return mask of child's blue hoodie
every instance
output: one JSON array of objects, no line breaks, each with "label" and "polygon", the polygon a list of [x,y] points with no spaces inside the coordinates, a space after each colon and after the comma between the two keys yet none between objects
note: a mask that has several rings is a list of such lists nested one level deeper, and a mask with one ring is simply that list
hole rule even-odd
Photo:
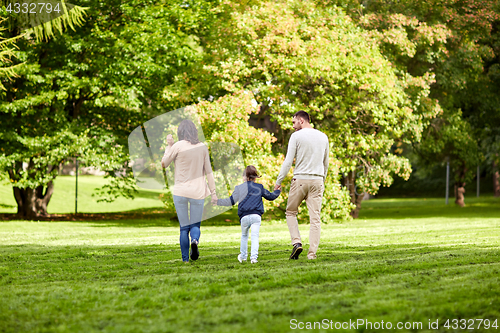
[{"label": "child's blue hoodie", "polygon": [[281,190],[276,190],[272,193],[265,189],[262,184],[256,183],[252,181],[246,181],[248,182],[236,186],[232,194],[229,198],[222,199],[218,199],[217,205],[224,206],[231,206],[238,202],[239,202],[238,209],[238,215],[240,219],[247,215],[254,214],[263,215],[264,211],[264,206],[262,201],[262,197],[270,201],[275,200],[280,194]]}]

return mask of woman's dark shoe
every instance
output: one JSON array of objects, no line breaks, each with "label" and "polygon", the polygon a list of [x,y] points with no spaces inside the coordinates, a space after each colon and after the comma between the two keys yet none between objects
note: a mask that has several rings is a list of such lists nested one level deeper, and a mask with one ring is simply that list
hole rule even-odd
[{"label": "woman's dark shoe", "polygon": [[193,260],[197,260],[199,258],[198,241],[196,240],[192,240],[191,245],[190,258]]}]

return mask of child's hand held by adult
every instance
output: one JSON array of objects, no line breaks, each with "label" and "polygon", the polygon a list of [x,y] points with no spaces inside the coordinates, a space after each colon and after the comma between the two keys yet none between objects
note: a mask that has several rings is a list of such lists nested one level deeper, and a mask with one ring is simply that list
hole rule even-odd
[{"label": "child's hand held by adult", "polygon": [[214,194],[216,193],[212,194],[211,203],[216,206],[217,204],[218,199],[216,194]]}]

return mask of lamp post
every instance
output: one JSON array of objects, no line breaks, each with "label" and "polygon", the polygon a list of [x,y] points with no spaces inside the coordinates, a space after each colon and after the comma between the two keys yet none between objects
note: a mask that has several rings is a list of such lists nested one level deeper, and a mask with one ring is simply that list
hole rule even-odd
[{"label": "lamp post", "polygon": [[450,170],[449,161],[449,157],[447,157],[446,172],[446,205],[448,205],[449,201],[449,174]]},{"label": "lamp post", "polygon": [[478,164],[477,169],[477,197],[481,196],[480,195],[480,167]]},{"label": "lamp post", "polygon": [[75,173],[76,177],[75,186],[75,216],[77,213],[77,209],[78,191],[78,158],[78,154],[75,158],[76,160]]}]

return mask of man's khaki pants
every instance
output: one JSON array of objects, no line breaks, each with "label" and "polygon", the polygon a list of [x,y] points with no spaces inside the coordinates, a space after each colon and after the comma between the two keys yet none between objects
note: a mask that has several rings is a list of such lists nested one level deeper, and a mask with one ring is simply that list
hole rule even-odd
[{"label": "man's khaki pants", "polygon": [[315,259],[317,250],[319,246],[321,229],[321,221],[320,216],[323,192],[324,192],[324,184],[323,179],[299,179],[293,178],[291,184],[286,211],[286,217],[287,223],[291,237],[291,244],[302,243],[299,231],[297,218],[298,208],[304,199],[305,200],[308,208],[310,219],[310,226],[309,239],[310,247],[307,255],[308,259]]}]

